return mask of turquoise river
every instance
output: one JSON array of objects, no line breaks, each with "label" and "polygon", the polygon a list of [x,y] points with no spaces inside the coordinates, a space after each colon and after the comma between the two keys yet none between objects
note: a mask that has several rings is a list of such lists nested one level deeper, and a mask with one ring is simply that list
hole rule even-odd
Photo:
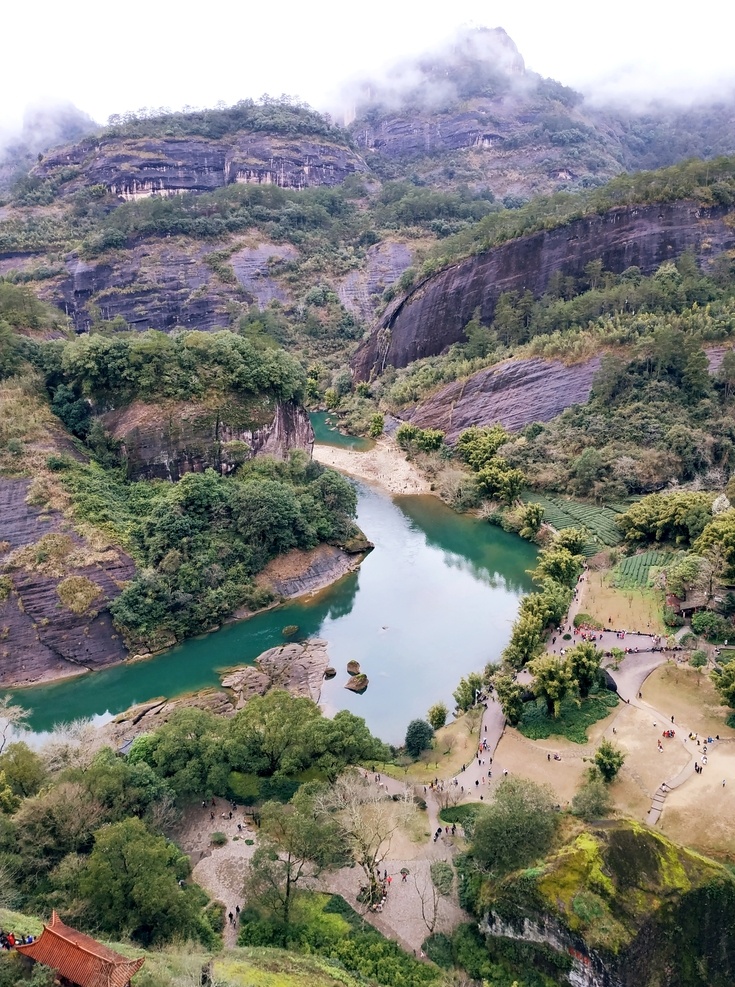
[{"label": "turquoise river", "polygon": [[[297,624],[300,637],[319,637],[328,640],[331,661],[339,674],[323,686],[322,703],[328,713],[345,707],[364,717],[371,729],[389,743],[401,742],[410,719],[424,716],[430,704],[442,699],[452,709],[452,692],[461,676],[497,658],[508,640],[520,597],[532,587],[526,570],[534,565],[535,551],[531,545],[480,520],[455,514],[433,496],[391,498],[377,489],[358,484],[358,524],[376,547],[356,570],[320,593],[289,603],[185,643],[157,657],[42,686],[15,691],[17,700],[33,711],[30,723],[35,731],[48,731],[54,723],[84,717],[106,719],[136,703],[160,696],[172,696],[219,684],[220,670],[251,662],[263,651],[284,642],[282,627]],[[371,682],[363,696],[344,689],[347,661],[357,659]]]}]

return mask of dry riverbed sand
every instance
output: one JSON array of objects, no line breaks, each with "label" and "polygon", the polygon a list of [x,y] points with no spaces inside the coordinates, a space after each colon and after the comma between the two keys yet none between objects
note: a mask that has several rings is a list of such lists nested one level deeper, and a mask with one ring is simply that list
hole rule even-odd
[{"label": "dry riverbed sand", "polygon": [[318,444],[314,448],[313,457],[321,463],[362,480],[380,486],[390,493],[396,495],[406,495],[425,494],[430,492],[430,484],[413,465],[405,459],[405,455],[392,438],[384,437],[377,441],[372,450],[360,451]]}]

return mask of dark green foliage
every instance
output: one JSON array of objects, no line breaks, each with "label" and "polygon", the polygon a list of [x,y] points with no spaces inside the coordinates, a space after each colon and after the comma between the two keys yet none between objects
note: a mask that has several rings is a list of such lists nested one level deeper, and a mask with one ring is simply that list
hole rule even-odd
[{"label": "dark green foliage", "polygon": [[474,804],[464,804],[441,809],[439,816],[442,822],[450,824],[455,823],[463,827],[470,828],[480,806],[476,803]]},{"label": "dark green foliage", "polygon": [[189,936],[213,945],[214,938],[201,913],[202,906],[208,901],[206,895],[196,886],[181,888],[178,881],[188,876],[190,868],[188,857],[163,837],[152,835],[139,819],[127,819],[103,829],[96,834],[94,847],[85,866],[79,873],[78,890],[89,912],[89,920],[109,934],[126,933],[142,944],[159,943],[177,936]]},{"label": "dark green foliage", "polygon": [[336,961],[353,974],[387,987],[417,987],[438,982],[439,972],[435,966],[423,963],[403,951],[400,947],[363,921],[351,907],[339,896],[313,895],[294,911],[293,919],[287,926],[277,921],[264,919],[254,908],[241,913],[238,943],[244,945],[287,946],[292,949],[314,952]]},{"label": "dark green foliage", "polygon": [[588,741],[587,729],[596,722],[607,717],[619,701],[617,694],[608,690],[592,688],[589,697],[581,702],[573,695],[561,701],[559,712],[556,718],[549,717],[545,701],[540,699],[524,704],[522,718],[519,727],[520,732],[531,739],[545,739],[552,736],[562,736],[575,743],[584,744]]},{"label": "dark green foliage", "polygon": [[551,789],[519,777],[507,776],[498,786],[493,803],[480,809],[474,821],[471,852],[473,859],[485,870],[500,875],[529,864],[546,853],[550,847],[557,826],[557,817],[554,811],[554,796]]},{"label": "dark green foliage", "polygon": [[500,243],[540,229],[551,229],[566,225],[584,215],[603,213],[617,206],[692,198],[706,205],[716,205],[720,187],[726,196],[731,194],[735,183],[735,158],[719,157],[712,161],[693,159],[656,171],[645,171],[617,176],[602,187],[574,195],[562,191],[548,197],[539,197],[520,207],[489,214],[475,225],[440,243],[435,252],[442,262],[449,263],[461,257],[487,250]]},{"label": "dark green foliage", "polygon": [[172,111],[164,110],[113,115],[99,137],[179,137],[194,135],[209,138],[218,138],[243,130],[284,134],[288,136],[304,135],[331,136],[348,142],[348,134],[306,104],[286,95],[278,98],[265,95],[258,100],[249,99],[241,100],[231,106],[214,109]]},{"label": "dark green foliage", "polygon": [[242,466],[236,479],[227,479],[210,470],[202,474],[188,474],[176,485],[145,482],[127,483],[118,472],[72,462],[63,474],[64,484],[72,495],[78,516],[111,530],[137,558],[143,568],[110,607],[117,624],[132,641],[154,644],[182,638],[218,623],[240,605],[261,606],[269,599],[253,587],[252,578],[272,556],[293,547],[312,548],[321,541],[346,539],[354,529],[352,520],[357,506],[354,488],[343,478],[296,453],[288,462],[260,458]]},{"label": "dark green foliage", "polygon": [[[536,947],[531,943],[485,938],[474,923],[467,923],[459,926],[451,937],[452,960],[454,965],[465,971],[470,978],[502,987],[551,987],[557,980],[546,975],[545,971],[555,966],[554,959],[547,955],[542,947]],[[439,940],[437,946],[440,958],[446,958],[446,945]],[[427,947],[439,936],[427,940]],[[541,969],[533,968],[538,963]]]},{"label": "dark green foliage", "polygon": [[281,349],[257,348],[248,340],[228,331],[209,333],[192,331],[170,336],[165,333],[152,330],[130,336],[83,335],[63,348],[62,364],[66,382],[78,392],[103,404],[116,407],[136,398],[146,400],[202,398],[213,391],[247,396],[266,393],[280,400],[298,399],[304,391],[305,378],[300,366]]},{"label": "dark green foliage", "polygon": [[466,711],[478,702],[478,693],[482,691],[484,687],[483,677],[480,673],[470,672],[468,676],[461,679],[456,690],[454,691],[453,696],[459,710]]},{"label": "dark green foliage", "polygon": [[694,632],[706,638],[707,640],[717,642],[724,641],[733,636],[734,630],[733,625],[720,615],[711,611],[704,610],[694,614],[691,621]]},{"label": "dark green foliage", "polygon": [[407,451],[431,452],[439,449],[444,442],[444,432],[434,429],[422,429],[409,423],[401,423],[396,432],[396,440],[401,448]]},{"label": "dark green foliage", "polygon": [[700,536],[711,518],[712,495],[705,493],[687,493],[655,494],[644,498],[631,506],[627,512],[620,517],[619,524],[628,541],[637,542],[643,541],[670,542],[683,545],[690,545]]},{"label": "dark green foliage", "polygon": [[412,757],[416,758],[425,750],[431,747],[434,731],[433,727],[425,720],[415,719],[410,722],[406,731],[405,744],[406,752]]},{"label": "dark green foliage", "polygon": [[289,801],[300,785],[299,772],[311,768],[311,775],[332,780],[349,764],[371,759],[380,760],[389,754],[384,745],[370,734],[363,720],[348,711],[340,711],[331,719],[323,717],[314,702],[274,689],[263,697],[254,697],[232,720],[224,720],[204,711],[193,709],[178,710],[168,723],[155,733],[135,738],[127,764],[150,766],[181,801],[214,795],[233,795],[237,801],[249,804],[260,801]]}]

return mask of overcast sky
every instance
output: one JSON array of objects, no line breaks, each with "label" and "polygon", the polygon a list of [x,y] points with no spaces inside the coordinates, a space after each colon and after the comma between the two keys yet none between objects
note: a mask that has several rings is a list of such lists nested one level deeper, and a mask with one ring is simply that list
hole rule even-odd
[{"label": "overcast sky", "polygon": [[735,1],[721,0],[683,6],[661,0],[618,0],[607,5],[586,0],[452,0],[369,0],[363,3],[346,0],[266,0],[261,2],[113,4],[92,0],[40,0],[30,3],[17,2],[2,13],[2,56],[0,60],[0,125],[18,125],[27,104],[68,99],[102,123],[111,114],[146,106],[214,105],[219,99],[230,103],[242,98],[290,93],[324,110],[342,80],[368,73],[377,75],[394,60],[434,46],[464,24],[504,27],[517,44],[528,68],[584,91],[670,95],[687,98],[735,79],[733,44]]}]

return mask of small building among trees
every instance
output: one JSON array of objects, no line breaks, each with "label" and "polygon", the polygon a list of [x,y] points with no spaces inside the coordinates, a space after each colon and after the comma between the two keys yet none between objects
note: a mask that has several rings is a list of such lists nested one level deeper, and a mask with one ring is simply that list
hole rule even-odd
[{"label": "small building among trees", "polygon": [[88,936],[65,925],[54,911],[50,922],[34,942],[15,947],[19,953],[56,971],[60,983],[66,987],[128,987],[131,979],[143,965],[144,958],[132,960],[126,958]]}]

